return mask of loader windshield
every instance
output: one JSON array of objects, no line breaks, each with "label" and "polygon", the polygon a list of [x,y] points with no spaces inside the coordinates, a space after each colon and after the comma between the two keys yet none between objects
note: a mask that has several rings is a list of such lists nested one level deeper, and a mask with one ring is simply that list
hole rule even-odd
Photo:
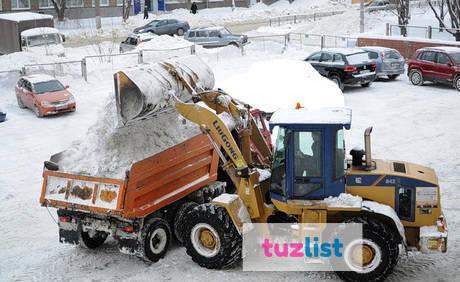
[{"label": "loader windshield", "polygon": [[284,196],[286,195],[286,172],[285,168],[286,158],[285,129],[281,127],[277,126],[273,130],[273,136],[276,136],[275,147],[274,153],[272,170],[270,186],[270,192]]}]

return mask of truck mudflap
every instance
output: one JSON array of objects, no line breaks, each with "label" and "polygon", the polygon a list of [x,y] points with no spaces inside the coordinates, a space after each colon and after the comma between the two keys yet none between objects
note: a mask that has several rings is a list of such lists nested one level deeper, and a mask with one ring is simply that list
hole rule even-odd
[{"label": "truck mudflap", "polygon": [[54,206],[94,212],[110,213],[114,214],[121,209],[125,182],[123,180],[93,177],[76,175],[53,171],[45,170],[43,175],[44,179],[40,203],[46,206]]},{"label": "truck mudflap", "polygon": [[427,254],[440,252],[444,253],[447,252],[447,241],[448,233],[447,229],[443,229],[445,230],[441,232],[438,225],[434,225],[432,226],[422,226],[420,229],[420,234],[419,247],[421,252]]}]

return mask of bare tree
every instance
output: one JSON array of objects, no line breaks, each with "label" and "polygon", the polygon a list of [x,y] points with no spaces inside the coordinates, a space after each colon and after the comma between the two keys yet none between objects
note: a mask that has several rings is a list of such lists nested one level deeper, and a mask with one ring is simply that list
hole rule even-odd
[{"label": "bare tree", "polygon": [[132,5],[132,0],[123,0],[122,13],[123,22],[126,22],[129,18]]},{"label": "bare tree", "polygon": [[[460,0],[444,0],[446,5],[450,20],[450,24],[451,28],[445,28],[446,31],[451,34],[455,37],[456,41],[460,41]],[[435,7],[431,0],[428,0],[428,3],[439,23],[440,27],[445,27],[449,26],[445,23],[444,12],[443,8],[438,11]]]},{"label": "bare tree", "polygon": [[407,26],[409,22],[410,16],[410,1],[408,0],[396,0],[396,9],[398,20],[398,24],[400,27],[400,34],[405,37],[407,36]]},{"label": "bare tree", "polygon": [[68,0],[51,0],[52,3],[56,12],[58,17],[58,21],[64,21],[66,5],[66,1]]}]

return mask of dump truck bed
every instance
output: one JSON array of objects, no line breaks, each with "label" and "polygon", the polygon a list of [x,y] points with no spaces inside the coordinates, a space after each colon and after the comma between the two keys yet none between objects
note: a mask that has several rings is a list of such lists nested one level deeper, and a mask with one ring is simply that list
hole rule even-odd
[{"label": "dump truck bed", "polygon": [[218,155],[206,134],[200,134],[159,153],[133,164],[126,179],[114,179],[80,175],[45,169],[43,175],[43,183],[40,201],[42,205],[60,208],[131,218],[139,218],[144,217],[161,208],[166,206],[196,190],[217,180]]}]

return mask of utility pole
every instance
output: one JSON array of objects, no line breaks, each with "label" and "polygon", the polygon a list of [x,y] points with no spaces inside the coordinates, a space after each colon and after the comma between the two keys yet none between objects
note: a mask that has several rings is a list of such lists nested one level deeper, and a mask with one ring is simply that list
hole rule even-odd
[{"label": "utility pole", "polygon": [[364,31],[364,0],[361,0],[360,3],[360,33],[363,33]]},{"label": "utility pole", "polygon": [[96,18],[95,16],[96,20],[96,27],[97,29],[101,29],[101,22],[100,13],[101,15],[100,10],[100,0],[94,0],[95,2]]}]

